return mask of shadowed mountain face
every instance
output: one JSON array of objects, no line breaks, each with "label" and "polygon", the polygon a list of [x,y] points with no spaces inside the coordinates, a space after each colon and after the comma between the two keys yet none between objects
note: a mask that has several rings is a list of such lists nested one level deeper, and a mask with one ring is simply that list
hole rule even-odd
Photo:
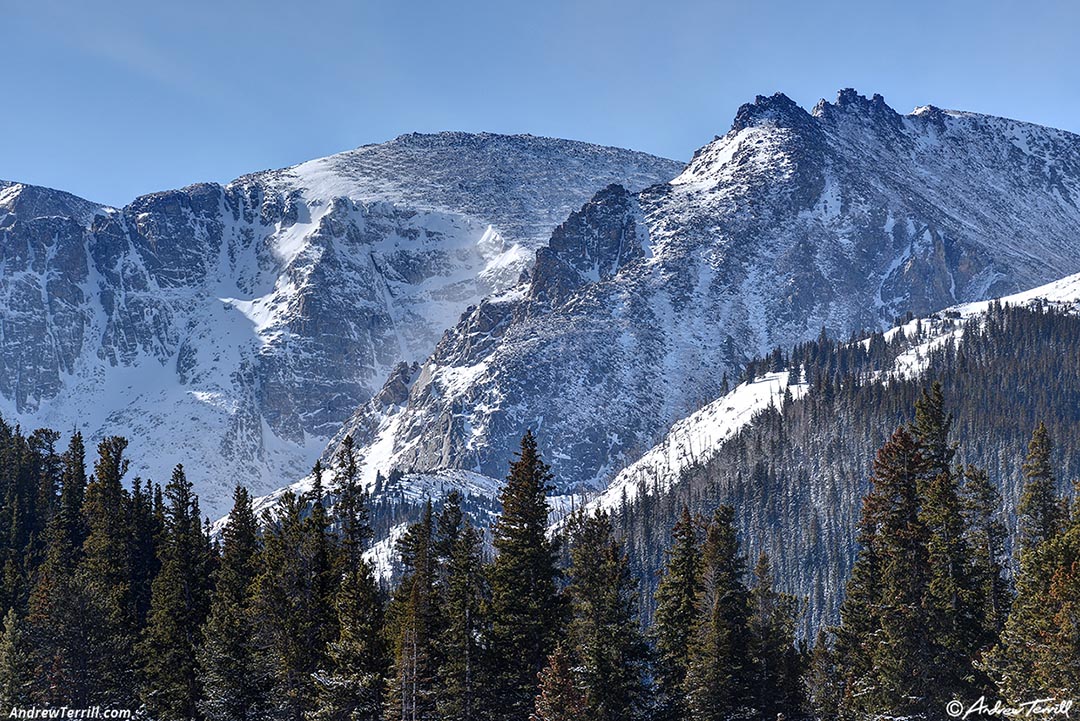
[{"label": "shadowed mountain face", "polygon": [[683,164],[625,150],[536,137],[447,133],[409,136],[283,169],[245,176],[225,186],[207,183],[141,197],[123,209],[105,208],[59,191],[0,182],[0,415],[28,427],[80,428],[91,438],[117,433],[132,437],[133,470],[161,481],[176,462],[184,463],[209,514],[225,510],[232,484],[242,482],[262,493],[304,473],[345,419],[377,390],[396,363],[422,361],[469,304],[516,284],[556,225],[600,188],[615,182],[639,189],[676,176]]},{"label": "shadowed mountain face", "polygon": [[368,477],[377,470],[463,468],[500,478],[523,430],[533,428],[554,468],[561,492],[602,488],[615,472],[660,439],[673,422],[720,394],[723,376],[754,355],[817,336],[823,327],[840,338],[857,329],[886,327],[907,310],[921,315],[960,302],[999,296],[1044,283],[1080,269],[1080,136],[1001,118],[924,107],[900,116],[878,96],[869,99],[847,90],[807,112],[779,93],[741,107],[729,132],[698,151],[681,176],[637,193],[609,186],[557,228],[526,281],[475,306],[447,333],[422,367],[397,369],[384,392],[363,406],[340,433],[353,432],[365,448]]}]

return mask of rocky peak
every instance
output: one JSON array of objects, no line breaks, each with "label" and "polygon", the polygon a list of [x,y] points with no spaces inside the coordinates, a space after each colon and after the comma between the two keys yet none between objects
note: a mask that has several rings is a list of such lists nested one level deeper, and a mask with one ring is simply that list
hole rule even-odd
[{"label": "rocky peak", "polygon": [[599,192],[586,204],[555,229],[547,246],[538,249],[532,274],[529,295],[532,299],[554,305],[560,303],[574,290],[588,283],[610,278],[622,267],[633,260],[644,257],[643,242],[647,235],[635,197],[619,184],[611,184]]},{"label": "rocky peak", "polygon": [[737,111],[731,130],[736,132],[749,127],[769,125],[781,127],[803,127],[812,122],[812,117],[800,106],[783,93],[778,92],[770,96],[757,95],[753,103],[744,104]]}]

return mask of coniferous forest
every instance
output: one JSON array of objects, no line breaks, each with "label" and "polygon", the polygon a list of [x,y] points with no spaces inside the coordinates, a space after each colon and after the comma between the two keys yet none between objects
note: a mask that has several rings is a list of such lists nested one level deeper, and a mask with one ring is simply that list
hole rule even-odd
[{"label": "coniferous forest", "polygon": [[[1065,375],[1057,349],[1080,333],[1080,321],[1045,311],[995,308],[984,333],[969,332],[962,350],[943,346],[930,364],[942,382],[860,383],[865,371],[893,351],[879,335],[857,348],[821,340],[759,363],[802,368],[815,392],[759,419],[726,452],[688,473],[662,504],[647,493],[612,513],[575,511],[551,534],[548,492],[554,480],[533,433],[525,433],[499,496],[501,514],[486,528],[475,524],[469,500],[455,493],[425,502],[395,548],[400,572],[390,584],[364,556],[373,538],[372,501],[359,481],[356,454],[348,438],[329,467],[315,466],[309,492],[284,495],[274,507],[256,516],[248,491],[238,486],[227,525],[214,534],[180,465],[164,486],[128,476],[125,439],[111,436],[88,450],[81,435],[0,426],[0,552],[3,635],[0,641],[0,712],[37,705],[136,709],[147,718],[164,720],[347,719],[560,721],[944,718],[950,700],[1066,698],[1080,685],[1080,505],[1061,489],[1073,461],[1055,445],[1055,430],[1069,427],[1050,394],[1073,393],[1069,380],[1026,386],[1008,417],[979,425],[979,412],[997,399],[981,382],[1007,393],[1025,371],[992,345],[1013,343],[1046,379]],[[806,447],[814,413],[832,413],[835,434],[863,426],[821,458],[847,469],[874,438],[855,509],[836,508],[831,532],[818,529],[817,555],[800,567],[822,598],[799,592],[773,534],[793,518],[782,504],[802,502],[788,476],[799,459],[789,448]],[[1014,469],[975,461],[1015,440],[1021,428]],[[877,431],[892,412],[901,420],[880,439]],[[839,550],[844,533],[853,535],[850,559]]]}]

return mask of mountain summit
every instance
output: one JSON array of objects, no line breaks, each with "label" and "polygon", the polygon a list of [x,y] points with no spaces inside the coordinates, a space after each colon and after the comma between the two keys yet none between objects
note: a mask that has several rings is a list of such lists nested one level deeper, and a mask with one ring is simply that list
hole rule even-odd
[{"label": "mountain summit", "polygon": [[952,304],[994,297],[1039,285],[1080,269],[1080,136],[1003,118],[925,107],[901,116],[881,99],[846,90],[808,112],[780,93],[740,107],[729,132],[697,151],[687,168],[673,180],[638,191],[607,187],[557,227],[524,283],[478,303],[446,334],[423,366],[392,379],[396,392],[367,402],[341,432],[351,432],[364,448],[369,479],[377,470],[459,468],[501,477],[521,433],[532,428],[547,451],[562,493],[603,488],[616,472],[658,441],[671,424],[722,393],[724,377],[758,354],[817,336],[824,327],[836,338],[864,328],[886,328],[903,313],[925,314]]},{"label": "mountain summit", "polygon": [[25,427],[81,428],[90,439],[118,433],[132,438],[133,471],[165,481],[173,464],[183,461],[208,513],[224,511],[232,484],[242,482],[262,493],[306,472],[328,440],[399,362],[424,360],[440,336],[470,304],[515,284],[558,223],[599,189],[615,182],[639,189],[672,178],[684,165],[632,151],[540,137],[442,133],[414,134],[280,170],[244,176],[227,185],[201,184],[140,197],[122,209],[105,208],[57,191],[12,183],[0,183],[0,415]]}]

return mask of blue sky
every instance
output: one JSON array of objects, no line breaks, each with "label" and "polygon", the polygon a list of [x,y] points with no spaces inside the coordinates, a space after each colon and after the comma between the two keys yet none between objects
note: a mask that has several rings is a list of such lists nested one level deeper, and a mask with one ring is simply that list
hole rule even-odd
[{"label": "blue sky", "polygon": [[203,180],[226,181],[245,172],[290,164],[412,131],[452,130],[526,132],[624,146],[681,159],[729,127],[736,108],[756,95],[782,91],[806,107],[848,85],[868,95],[879,92],[901,113],[923,103],[1004,115],[1080,132],[1080,3],[1031,1],[771,2],[593,0],[524,2],[309,0],[298,2],[230,0],[177,2],[0,0],[5,67],[0,114],[0,178],[61,188],[101,202],[123,205],[138,194]]}]

